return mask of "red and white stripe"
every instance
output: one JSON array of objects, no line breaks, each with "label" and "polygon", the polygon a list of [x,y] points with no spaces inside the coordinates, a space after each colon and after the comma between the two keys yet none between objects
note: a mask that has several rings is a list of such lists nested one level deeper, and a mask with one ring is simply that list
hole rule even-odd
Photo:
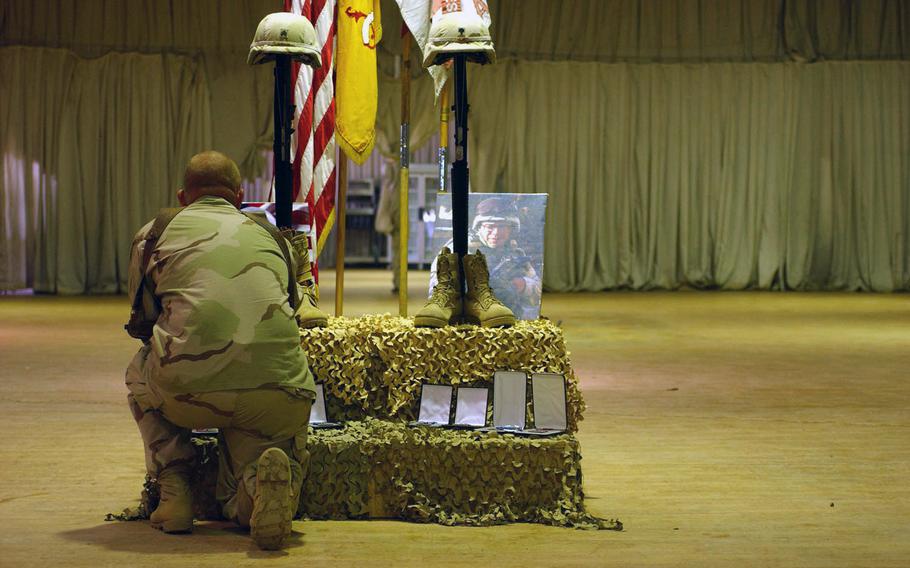
[{"label": "red and white stripe", "polygon": [[285,10],[305,16],[313,23],[320,48],[322,65],[317,69],[295,63],[292,67],[293,100],[295,105],[294,126],[295,130],[291,143],[291,153],[293,157],[293,193],[295,201],[304,201],[309,204],[315,241],[317,245],[317,255],[321,251],[334,219],[336,166],[334,74],[334,53],[336,0],[285,0]]}]

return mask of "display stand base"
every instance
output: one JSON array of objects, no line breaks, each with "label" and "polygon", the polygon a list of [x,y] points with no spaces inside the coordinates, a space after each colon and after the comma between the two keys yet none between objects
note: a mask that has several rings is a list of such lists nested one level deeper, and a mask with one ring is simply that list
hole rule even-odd
[{"label": "display stand base", "polygon": [[481,383],[491,384],[494,372],[500,370],[519,370],[529,372],[551,372],[564,374],[567,382],[567,410],[568,430],[575,433],[586,407],[571,365],[562,330],[550,320],[520,321],[510,328],[485,328],[473,325],[448,326],[441,328],[416,328],[412,319],[379,314],[356,318],[330,318],[328,327],[301,330],[301,343],[317,381],[325,383],[329,419],[333,421],[363,420],[368,417],[407,422],[416,419],[422,382],[453,385]]},{"label": "display stand base", "polygon": [[[621,524],[592,516],[585,511],[578,441],[570,434],[543,439],[518,437],[504,434],[407,426],[400,423],[369,419],[350,423],[340,430],[311,430],[308,446],[311,457],[301,496],[299,514],[309,519],[394,519],[448,525],[486,526],[515,522],[531,522],[558,526],[593,529],[618,529]],[[197,462],[192,481],[196,519],[220,519],[222,514],[213,494],[218,460],[215,438],[196,438]],[[155,485],[150,485],[149,500],[155,501]],[[149,502],[145,509],[153,510],[157,503]]]},{"label": "display stand base", "polygon": [[[448,326],[440,329],[415,328],[411,319],[382,315],[357,318],[330,318],[328,327],[301,331],[301,343],[318,382],[325,382],[329,420],[346,422],[341,430],[311,430],[307,446],[311,456],[300,504],[300,514],[313,519],[357,519],[392,518],[449,525],[492,525],[513,522],[531,522],[570,527],[620,529],[622,523],[595,518],[584,510],[579,444],[574,436],[585,407],[560,328],[548,320],[522,321],[510,328],[483,328],[475,326]],[[567,381],[568,434],[549,438],[525,438],[496,433],[407,426],[416,416],[422,382],[457,385],[490,382],[496,370],[563,373]],[[214,495],[219,450],[214,438],[195,438],[197,461],[192,481],[197,519],[221,517]],[[155,485],[147,483],[142,507],[111,518],[144,518],[157,502]]]}]

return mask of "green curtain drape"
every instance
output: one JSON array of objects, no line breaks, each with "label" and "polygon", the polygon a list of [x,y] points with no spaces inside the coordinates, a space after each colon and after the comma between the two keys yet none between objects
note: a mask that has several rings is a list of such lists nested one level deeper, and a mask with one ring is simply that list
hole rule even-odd
[{"label": "green curtain drape", "polygon": [[183,164],[195,152],[212,144],[211,125],[207,85],[199,62],[183,56],[112,53],[97,59],[82,59],[63,49],[0,48],[0,138],[3,150],[0,202],[5,217],[0,262],[0,289],[34,287],[36,291],[68,294],[124,292],[131,238],[156,209],[171,205]]},{"label": "green curtain drape", "polygon": [[[588,62],[539,62],[508,60],[493,66],[469,68],[471,191],[549,193],[544,285],[554,291],[675,288],[842,290],[896,291],[910,289],[910,67],[910,62],[619,64]],[[429,137],[438,122],[430,81],[422,75],[414,79],[412,129],[418,144]],[[379,118],[380,140],[398,142],[397,112]],[[387,79],[388,106],[398,100],[397,83]]]},{"label": "green curtain drape", "polygon": [[471,182],[473,191],[549,192],[545,286],[558,291],[695,287],[827,290],[836,289],[890,291],[910,288],[910,83],[910,62],[883,62],[796,64],[704,64],[694,65],[513,62],[471,70],[469,83],[471,102]]},{"label": "green curtain drape", "polygon": [[[498,56],[528,60],[578,60],[608,62],[668,62],[816,60],[847,59],[905,59],[910,57],[910,3],[903,0],[628,0],[489,0]],[[257,22],[267,13],[283,10],[283,0],[145,0],[138,2],[99,0],[6,0],[0,4],[0,43],[68,48],[83,56],[98,56],[110,50],[183,53],[216,52],[244,57]],[[401,20],[395,0],[382,0],[382,18],[387,33],[379,47],[381,54],[400,54],[398,31]]]},{"label": "green curtain drape", "polygon": [[[636,0],[590,0],[562,4],[548,0],[497,0],[490,3],[500,64],[471,68],[471,180],[474,191],[547,191],[550,195],[545,283],[550,290],[650,289],[682,287],[910,290],[910,177],[908,160],[910,4],[901,0],[764,0],[640,2]],[[0,8],[0,186],[0,290],[27,287],[62,293],[121,291],[126,275],[125,254],[133,231],[171,200],[185,158],[211,145],[235,158],[250,178],[262,171],[262,150],[271,144],[271,78],[269,66],[248,67],[244,59],[255,25],[264,14],[280,8],[280,0],[110,2],[103,0],[8,0]],[[378,149],[395,155],[398,141],[398,82],[389,79],[401,43],[397,33],[387,33],[379,49],[381,81]],[[437,117],[426,73],[414,68],[412,148],[434,135]],[[383,0],[385,29],[397,31],[400,21],[393,0]]]},{"label": "green curtain drape", "polygon": [[[493,24],[492,32],[498,56],[502,59],[655,63],[751,62],[910,59],[910,3],[905,0],[688,0],[488,0]],[[401,53],[399,34],[388,33],[379,45],[384,71],[391,72],[391,57]],[[398,30],[401,22],[394,0],[383,0],[383,24],[386,30]]]}]

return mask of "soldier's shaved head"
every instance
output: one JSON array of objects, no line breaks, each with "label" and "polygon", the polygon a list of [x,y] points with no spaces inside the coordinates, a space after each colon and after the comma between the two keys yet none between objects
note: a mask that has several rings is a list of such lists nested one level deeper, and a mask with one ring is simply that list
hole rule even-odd
[{"label": "soldier's shaved head", "polygon": [[193,156],[187,165],[184,176],[184,189],[188,191],[195,191],[209,187],[223,187],[235,192],[240,186],[241,179],[238,167],[228,156],[216,151],[205,151]]},{"label": "soldier's shaved head", "polygon": [[209,150],[197,154],[190,159],[185,170],[182,190],[178,191],[178,198],[182,204],[186,205],[205,195],[221,197],[238,206],[242,199],[241,178],[238,166],[232,159],[220,152]]}]

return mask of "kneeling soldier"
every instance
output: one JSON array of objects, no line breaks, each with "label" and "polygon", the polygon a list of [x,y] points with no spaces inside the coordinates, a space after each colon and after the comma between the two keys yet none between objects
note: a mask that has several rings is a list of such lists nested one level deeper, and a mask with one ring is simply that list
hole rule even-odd
[{"label": "kneeling soldier", "polygon": [[238,211],[243,196],[237,164],[222,154],[210,151],[193,156],[185,170],[184,185],[177,195],[183,209],[165,210],[137,234],[132,247],[129,287],[134,309],[127,330],[144,343],[125,372],[129,404],[144,441],[148,474],[160,484],[161,502],[150,518],[153,526],[169,533],[192,531],[193,517],[188,481],[195,455],[190,439],[190,428],[219,428],[220,461],[216,495],[226,517],[247,528],[258,545],[265,549],[278,549],[290,533],[309,456],[306,446],[309,413],[314,394],[314,381],[301,347],[296,316],[303,314],[307,326],[325,325],[325,316],[315,308],[314,286],[298,286],[309,277],[309,258],[268,224]]}]

